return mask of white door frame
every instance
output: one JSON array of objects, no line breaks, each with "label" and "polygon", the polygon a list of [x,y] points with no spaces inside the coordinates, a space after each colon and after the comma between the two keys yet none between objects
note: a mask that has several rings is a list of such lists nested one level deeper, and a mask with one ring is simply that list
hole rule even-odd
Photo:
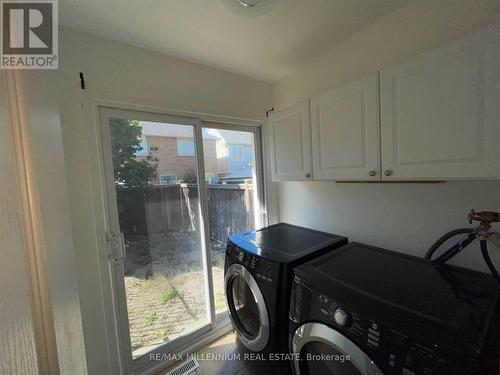
[{"label": "white door frame", "polygon": [[[116,193],[113,183],[113,174],[108,119],[114,117],[193,126],[196,151],[197,171],[199,176],[200,221],[202,228],[202,249],[206,291],[206,305],[209,312],[207,324],[171,342],[160,346],[151,352],[152,354],[173,352],[192,343],[197,338],[204,337],[211,332],[224,332],[221,327],[227,325],[226,321],[216,325],[214,299],[208,219],[208,203],[206,194],[202,134],[202,128],[221,128],[232,130],[250,131],[254,133],[255,148],[256,175],[258,182],[259,201],[261,205],[258,218],[262,225],[266,225],[265,188],[262,159],[261,123],[257,122],[199,114],[180,111],[167,111],[132,105],[95,101],[97,129],[96,133],[99,156],[97,173],[102,189],[101,199],[103,219],[103,227],[97,228],[105,239],[108,233],[119,233],[119,224],[116,206]],[[143,373],[153,367],[157,367],[158,363],[151,362],[148,355],[132,360],[130,339],[123,273],[124,269],[123,259],[111,259],[108,245],[107,254],[101,255],[101,259],[107,259],[107,264],[102,265],[103,280],[109,279],[110,292],[105,294],[111,297],[111,306],[107,306],[110,331],[114,333],[109,339],[110,355],[118,360],[120,374],[126,375]],[[114,356],[112,346],[116,347]]]}]

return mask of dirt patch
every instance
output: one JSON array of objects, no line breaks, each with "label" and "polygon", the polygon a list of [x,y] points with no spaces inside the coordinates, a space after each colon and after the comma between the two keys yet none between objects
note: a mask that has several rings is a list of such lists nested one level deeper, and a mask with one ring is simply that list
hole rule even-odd
[{"label": "dirt patch", "polygon": [[[196,234],[191,232],[166,234],[146,237],[136,237],[127,239],[127,254],[125,284],[132,350],[142,354],[144,349],[173,340],[177,337],[208,322],[204,274],[201,264],[201,247]],[[223,288],[223,271],[225,245],[221,243],[212,243],[212,269],[217,317],[218,321],[227,316]]]}]

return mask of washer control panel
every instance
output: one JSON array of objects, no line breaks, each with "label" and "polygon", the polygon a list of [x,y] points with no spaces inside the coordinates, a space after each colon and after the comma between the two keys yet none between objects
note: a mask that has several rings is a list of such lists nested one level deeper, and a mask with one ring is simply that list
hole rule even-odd
[{"label": "washer control panel", "polygon": [[268,284],[273,284],[277,282],[278,273],[278,265],[273,262],[248,252],[229,242],[228,241],[227,250],[227,255],[228,259],[226,261],[232,263],[236,262],[242,264],[252,275],[258,282],[262,281]]},{"label": "washer control panel", "polygon": [[292,300],[290,308],[290,319],[294,324],[303,321],[316,321],[323,322],[338,331],[352,341],[370,356],[384,374],[389,375],[447,375],[456,373],[456,364],[449,360],[441,349],[429,343],[416,340],[386,324],[369,316],[369,311],[360,311],[349,305],[349,301],[338,301],[334,297],[323,293],[308,286],[295,277],[292,289]]},{"label": "washer control panel", "polygon": [[453,373],[446,369],[446,362],[438,353],[436,349],[425,343],[415,341],[403,334],[382,324],[381,322],[359,313],[342,302],[338,301],[327,295],[318,293],[316,299],[320,312],[333,327],[337,327],[339,331],[353,340],[358,346],[362,348],[373,358],[378,358],[377,364],[384,369],[384,374],[425,375],[443,375]]},{"label": "washer control panel", "polygon": [[341,307],[337,307],[335,311],[334,312],[333,317],[336,324],[342,327],[349,327],[352,321],[352,317],[350,313],[348,311]]}]

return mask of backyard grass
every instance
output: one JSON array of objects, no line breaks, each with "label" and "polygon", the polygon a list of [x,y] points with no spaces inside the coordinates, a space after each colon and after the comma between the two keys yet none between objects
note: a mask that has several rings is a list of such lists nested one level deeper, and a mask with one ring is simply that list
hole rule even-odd
[{"label": "backyard grass", "polygon": [[155,336],[160,339],[161,339],[167,336],[168,334],[167,330],[163,329],[160,329],[155,332]]},{"label": "backyard grass", "polygon": [[[134,358],[145,353],[160,344],[171,341],[187,332],[207,323],[208,319],[206,303],[205,277],[201,260],[201,254],[198,234],[194,232],[178,232],[176,233],[153,234],[128,238],[125,277],[125,284],[130,336]],[[215,305],[217,322],[224,318],[225,300],[223,290],[225,243],[215,241],[212,245],[212,271],[215,293]]]},{"label": "backyard grass", "polygon": [[[177,274],[171,277],[161,273],[154,273],[149,279],[130,276],[125,277],[127,303],[132,350],[138,355],[148,348],[172,340],[186,332],[208,322],[208,318],[206,310],[204,273],[200,270]],[[215,297],[215,307],[217,311],[225,310],[225,300],[224,293],[216,288]],[[212,270],[215,285],[222,285],[223,277],[223,268],[215,266]]]},{"label": "backyard grass", "polygon": [[150,312],[152,313],[148,313],[145,318],[145,323],[151,326],[152,325],[158,320],[158,314],[155,312]]},{"label": "backyard grass", "polygon": [[176,289],[174,288],[168,288],[162,292],[160,296],[161,302],[164,304],[168,303],[170,301],[179,295]]}]

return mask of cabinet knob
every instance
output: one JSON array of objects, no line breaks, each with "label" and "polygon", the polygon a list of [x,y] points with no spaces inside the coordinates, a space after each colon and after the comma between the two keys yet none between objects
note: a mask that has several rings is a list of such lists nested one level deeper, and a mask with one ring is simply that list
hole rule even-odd
[{"label": "cabinet knob", "polygon": [[393,172],[392,170],[385,170],[384,173],[385,176],[391,176]]},{"label": "cabinet knob", "polygon": [[369,172],[369,176],[373,176],[372,177],[376,175],[376,171],[374,170],[370,170]]},{"label": "cabinet knob", "polygon": [[311,174],[309,173],[307,173],[306,176],[306,178],[310,178]]}]

